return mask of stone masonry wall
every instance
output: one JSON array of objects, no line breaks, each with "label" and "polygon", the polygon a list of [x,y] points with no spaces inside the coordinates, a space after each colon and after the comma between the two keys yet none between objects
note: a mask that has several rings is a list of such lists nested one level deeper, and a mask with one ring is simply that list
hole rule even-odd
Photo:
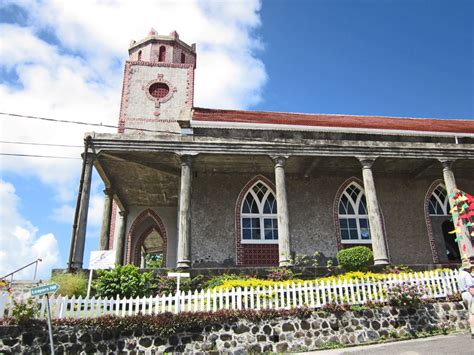
[{"label": "stone masonry wall", "polygon": [[[223,353],[286,352],[304,351],[318,348],[329,342],[336,342],[344,345],[369,343],[385,338],[406,337],[418,331],[428,331],[448,326],[452,329],[463,330],[467,328],[467,313],[462,304],[457,302],[451,303],[427,304],[419,309],[395,309],[387,306],[382,308],[359,311],[348,311],[338,315],[317,311],[306,317],[282,317],[253,323],[246,320],[240,320],[234,323],[216,324],[175,334],[165,339],[152,334],[144,334],[142,330],[134,331],[113,332],[108,329],[99,329],[95,328],[54,326],[54,334],[55,348],[58,353],[108,353],[112,352],[129,353],[145,352],[149,353],[180,352],[201,354],[216,351]],[[0,353],[49,353],[48,333],[46,327],[40,328],[12,326],[0,326]]]}]

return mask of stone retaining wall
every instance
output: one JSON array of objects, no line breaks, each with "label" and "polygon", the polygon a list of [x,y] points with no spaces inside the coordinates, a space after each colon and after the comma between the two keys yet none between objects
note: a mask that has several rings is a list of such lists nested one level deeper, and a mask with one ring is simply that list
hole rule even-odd
[{"label": "stone retaining wall", "polygon": [[[115,332],[106,329],[58,326],[54,327],[55,348],[58,353],[108,353],[112,352],[147,353],[179,352],[194,353],[206,353],[214,351],[227,353],[280,352],[305,351],[321,347],[329,342],[347,345],[368,343],[386,338],[407,337],[421,331],[427,332],[448,327],[452,330],[467,330],[467,313],[462,304],[457,301],[425,305],[418,309],[396,309],[388,307],[358,311],[347,311],[338,315],[319,311],[313,312],[310,316],[302,318],[294,317],[282,317],[253,323],[244,319],[234,323],[215,324],[207,326],[202,329],[194,329],[173,335],[165,339],[152,334],[144,334],[142,330]],[[39,328],[12,326],[0,326],[0,352],[9,353],[49,353],[49,348],[47,327]]]}]

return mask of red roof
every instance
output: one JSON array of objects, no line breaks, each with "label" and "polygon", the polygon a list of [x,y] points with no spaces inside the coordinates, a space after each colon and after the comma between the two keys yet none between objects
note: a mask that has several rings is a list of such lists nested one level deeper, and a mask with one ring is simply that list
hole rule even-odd
[{"label": "red roof", "polygon": [[367,129],[379,129],[413,131],[436,132],[465,133],[474,134],[474,120],[429,119],[415,118],[406,118],[375,116],[358,116],[326,114],[309,114],[274,112],[266,112],[235,110],[224,110],[216,109],[194,108],[193,117],[193,121],[204,121],[228,123],[240,123],[263,124],[304,126],[325,127],[333,127]]}]

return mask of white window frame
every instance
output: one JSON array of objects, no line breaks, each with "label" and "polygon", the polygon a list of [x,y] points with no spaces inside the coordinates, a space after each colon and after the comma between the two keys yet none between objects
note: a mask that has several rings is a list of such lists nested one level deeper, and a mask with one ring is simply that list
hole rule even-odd
[{"label": "white window frame", "polygon": [[[370,225],[368,214],[359,214],[359,205],[363,196],[365,196],[365,189],[356,182],[351,182],[344,190],[339,199],[337,207],[338,215],[338,219],[341,243],[344,244],[372,244]],[[355,219],[357,228],[358,239],[342,239],[342,229],[340,225],[340,221],[341,217],[345,219]],[[353,214],[345,214],[341,215],[339,212],[339,208],[341,200],[344,195],[346,196],[353,209],[355,213]],[[368,223],[368,228],[370,235],[370,239],[360,239],[361,232],[360,221],[361,218],[366,219]],[[360,192],[357,197],[356,201],[354,201],[348,192],[348,189],[353,185],[358,188]],[[366,211],[367,209],[367,203],[366,205]]]},{"label": "white window frame", "polygon": [[[436,187],[433,191],[428,200],[428,212],[432,204],[431,203],[431,198],[434,196],[437,202],[441,207],[443,211],[444,214],[440,214],[436,213],[435,214],[429,213],[430,216],[450,216],[449,200],[448,195],[446,188],[444,184],[440,183]],[[439,196],[439,195],[435,193],[440,187],[444,189],[445,193],[445,198],[442,202]]]},{"label": "white window frame", "polygon": [[[258,180],[250,187],[245,195],[242,200],[240,208],[240,227],[241,244],[278,244],[278,239],[268,240],[264,239],[265,233],[264,223],[264,219],[277,219],[277,231],[278,229],[278,219],[277,214],[272,213],[270,214],[264,214],[263,211],[265,203],[271,192],[275,199],[276,204],[276,194],[267,184],[260,180]],[[243,218],[259,218],[260,222],[260,235],[261,239],[244,239],[243,236],[244,227],[243,226]],[[243,208],[247,197],[249,193],[253,196],[254,200],[258,207],[259,213],[244,213]],[[253,189],[259,182],[267,188],[261,202]]]}]

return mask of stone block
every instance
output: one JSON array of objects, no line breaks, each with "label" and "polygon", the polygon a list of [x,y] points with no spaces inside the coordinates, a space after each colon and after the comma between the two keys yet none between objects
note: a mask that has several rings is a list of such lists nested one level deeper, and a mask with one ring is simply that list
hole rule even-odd
[{"label": "stone block", "polygon": [[276,351],[280,353],[286,352],[287,351],[289,347],[287,343],[285,342],[281,343],[280,343],[276,345]]},{"label": "stone block", "polygon": [[282,330],[285,332],[291,332],[295,330],[294,325],[290,323],[284,323],[282,326]]}]

